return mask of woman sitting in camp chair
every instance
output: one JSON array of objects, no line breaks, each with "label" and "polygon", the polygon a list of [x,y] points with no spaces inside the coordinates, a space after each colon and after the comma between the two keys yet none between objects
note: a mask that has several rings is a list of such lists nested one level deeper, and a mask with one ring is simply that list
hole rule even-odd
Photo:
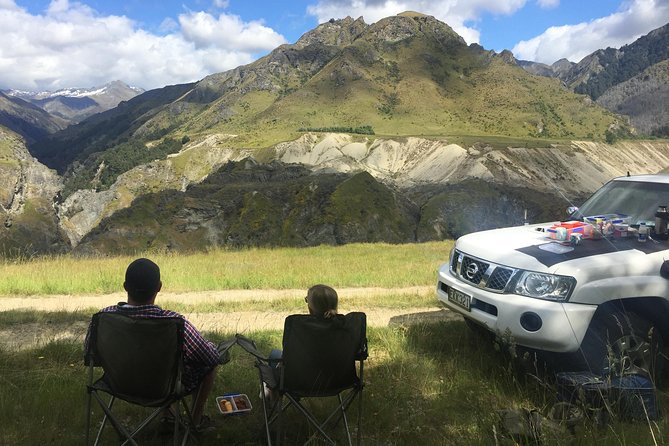
[{"label": "woman sitting in camp chair", "polygon": [[[268,445],[273,445],[270,425],[279,420],[276,436],[277,444],[282,438],[280,416],[287,408],[293,406],[306,417],[316,430],[315,435],[319,435],[329,444],[336,443],[324,429],[335,426],[338,420],[343,419],[348,444],[352,444],[351,437],[345,412],[356,397],[361,396],[363,386],[362,381],[363,363],[367,356],[366,317],[364,313],[356,312],[341,315],[337,313],[338,297],[336,291],[327,285],[314,285],[308,291],[305,299],[310,313],[289,315],[285,321],[281,350],[275,349],[266,357],[258,351],[254,341],[237,334],[237,343],[255,357],[262,385],[260,395],[262,401]],[[336,397],[337,403],[332,413],[322,421],[317,420],[302,403],[304,399]],[[361,404],[358,404],[358,442],[360,437]]]},{"label": "woman sitting in camp chair", "polygon": [[[337,292],[331,287],[326,285],[318,284],[308,288],[306,297],[304,298],[310,315],[327,319],[331,319],[337,317],[338,297]],[[269,355],[270,364],[274,367],[278,366],[282,357],[282,350],[276,349],[272,349]],[[264,384],[265,396],[273,400],[276,395]]]}]

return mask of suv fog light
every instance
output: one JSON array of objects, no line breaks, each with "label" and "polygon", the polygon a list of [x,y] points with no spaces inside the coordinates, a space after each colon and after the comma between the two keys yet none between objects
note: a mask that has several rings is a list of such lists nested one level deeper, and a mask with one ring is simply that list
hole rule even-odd
[{"label": "suv fog light", "polygon": [[521,315],[520,319],[520,323],[522,327],[526,330],[530,332],[535,332],[539,330],[542,326],[542,320],[539,315],[533,312],[526,312]]}]

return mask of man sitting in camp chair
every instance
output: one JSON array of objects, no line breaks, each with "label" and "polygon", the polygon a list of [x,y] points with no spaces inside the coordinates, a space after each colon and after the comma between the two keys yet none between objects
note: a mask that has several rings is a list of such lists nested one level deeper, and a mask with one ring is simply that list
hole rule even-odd
[{"label": "man sitting in camp chair", "polygon": [[[211,419],[203,415],[205,403],[213,387],[217,364],[222,362],[216,345],[210,341],[205,340],[195,327],[180,314],[172,311],[162,309],[154,303],[162,285],[159,267],[149,259],[141,258],[134,261],[127,267],[124,285],[128,301],[102,309],[99,313],[119,313],[130,317],[153,318],[180,318],[184,320],[183,363],[183,374],[181,380],[187,394],[193,393],[192,421],[196,431],[207,430],[212,427]],[[86,340],[87,346],[90,335],[90,327]]]}]

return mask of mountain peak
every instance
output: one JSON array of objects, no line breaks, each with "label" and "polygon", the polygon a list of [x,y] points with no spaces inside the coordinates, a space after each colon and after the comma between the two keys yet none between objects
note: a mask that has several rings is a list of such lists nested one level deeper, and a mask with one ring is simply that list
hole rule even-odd
[{"label": "mountain peak", "polygon": [[294,47],[301,48],[314,44],[318,44],[336,46],[346,46],[351,44],[368,26],[361,17],[355,20],[348,15],[346,18],[337,20],[333,19],[319,25],[314,29],[301,36],[296,43]]},{"label": "mountain peak", "polygon": [[415,37],[422,35],[438,41],[442,44],[447,44],[455,41],[459,44],[466,45],[464,39],[455,32],[450,26],[434,17],[420,13],[409,11],[400,14],[382,19],[371,26],[369,32],[377,34],[377,37],[388,43],[392,43]]},{"label": "mountain peak", "polygon": [[427,17],[427,15],[419,12],[411,11],[407,11],[397,14],[397,16],[406,17]]},{"label": "mountain peak", "polygon": [[87,88],[66,88],[55,91],[48,91],[36,92],[12,90],[5,92],[8,96],[19,98],[40,108],[53,116],[71,123],[78,122],[92,115],[115,107],[122,101],[128,100],[144,92],[142,88],[132,87],[119,80],[115,80],[102,86]]}]

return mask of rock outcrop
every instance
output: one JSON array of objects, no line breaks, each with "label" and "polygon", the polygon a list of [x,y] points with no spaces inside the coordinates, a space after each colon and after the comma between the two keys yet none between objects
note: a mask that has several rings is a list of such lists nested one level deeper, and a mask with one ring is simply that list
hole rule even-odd
[{"label": "rock outcrop", "polygon": [[29,256],[38,253],[66,251],[69,247],[59,228],[54,207],[58,199],[59,192],[62,188],[62,181],[55,171],[49,169],[31,156],[25,146],[23,139],[7,129],[0,127],[0,224],[0,256]]},{"label": "rock outcrop", "polygon": [[315,134],[311,133],[291,142],[275,145],[276,159],[288,163],[300,163],[318,170],[342,172],[368,171],[378,179],[401,188],[456,183],[469,179],[478,179],[542,191],[549,189],[579,195],[590,194],[611,178],[628,174],[655,173],[669,166],[669,143],[661,141],[624,141],[614,145],[584,141],[573,141],[567,144],[544,147],[496,147],[480,144],[466,147],[447,141],[412,137],[401,140],[361,137],[342,134]]},{"label": "rock outcrop", "polygon": [[243,158],[247,154],[220,147],[221,143],[235,135],[212,134],[200,140],[191,142],[182,151],[163,160],[158,160],[134,168],[120,175],[110,189],[101,191],[91,190],[80,190],[69,196],[57,207],[62,229],[66,232],[72,246],[76,246],[83,237],[99,225],[103,219],[112,216],[115,212],[130,207],[136,198],[146,194],[160,192],[166,190],[184,191],[192,184],[201,182],[226,162]]}]

